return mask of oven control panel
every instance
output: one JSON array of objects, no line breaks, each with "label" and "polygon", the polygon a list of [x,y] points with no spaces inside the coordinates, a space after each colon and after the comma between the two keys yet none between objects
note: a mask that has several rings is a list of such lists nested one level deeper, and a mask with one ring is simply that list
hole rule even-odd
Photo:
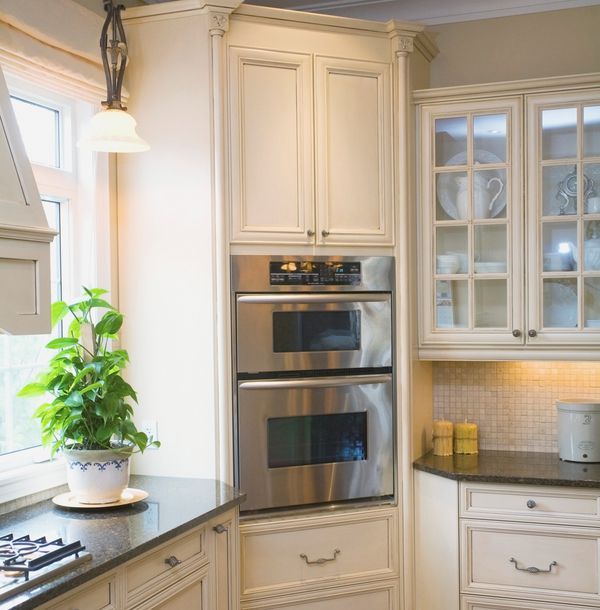
[{"label": "oven control panel", "polygon": [[361,262],[314,261],[296,260],[269,262],[270,285],[348,285],[355,286],[361,284]]}]

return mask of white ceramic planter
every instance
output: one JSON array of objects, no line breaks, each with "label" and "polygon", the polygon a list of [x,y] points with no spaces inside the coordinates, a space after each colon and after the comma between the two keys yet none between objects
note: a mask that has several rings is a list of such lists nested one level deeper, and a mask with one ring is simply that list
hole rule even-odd
[{"label": "white ceramic planter", "polygon": [[71,492],[75,494],[79,502],[89,504],[104,504],[118,501],[122,493],[128,486],[130,470],[130,454],[109,450],[71,450],[63,450],[67,463],[67,481]]}]

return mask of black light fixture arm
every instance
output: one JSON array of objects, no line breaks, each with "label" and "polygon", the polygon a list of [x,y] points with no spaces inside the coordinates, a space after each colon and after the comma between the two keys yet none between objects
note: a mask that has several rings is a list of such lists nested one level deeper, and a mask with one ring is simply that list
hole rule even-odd
[{"label": "black light fixture arm", "polygon": [[121,100],[121,93],[125,69],[127,62],[128,52],[125,34],[120,14],[125,8],[122,4],[115,5],[113,0],[104,0],[104,9],[107,14],[101,32],[100,47],[107,87],[107,100],[102,102],[102,106],[111,109],[127,110]]}]

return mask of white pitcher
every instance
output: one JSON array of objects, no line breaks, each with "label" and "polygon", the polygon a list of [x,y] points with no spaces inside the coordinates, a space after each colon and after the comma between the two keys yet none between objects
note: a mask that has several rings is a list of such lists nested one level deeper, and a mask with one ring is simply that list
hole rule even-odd
[{"label": "white pitcher", "polygon": [[[487,181],[480,173],[475,173],[473,181],[474,185],[474,208],[475,218],[488,218],[493,208],[494,204],[500,196],[504,189],[504,185],[501,179],[497,177],[493,177]],[[461,175],[455,177],[455,181],[457,189],[456,202],[458,217],[460,219],[464,219],[468,217],[468,176]],[[493,194],[493,188],[495,184],[497,191]]]}]

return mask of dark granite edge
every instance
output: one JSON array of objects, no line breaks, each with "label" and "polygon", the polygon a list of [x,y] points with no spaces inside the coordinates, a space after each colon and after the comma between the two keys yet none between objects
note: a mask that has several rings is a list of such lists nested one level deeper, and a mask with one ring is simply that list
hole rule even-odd
[{"label": "dark granite edge", "polygon": [[498,450],[481,450],[479,454],[467,455],[435,456],[431,451],[413,462],[414,469],[452,480],[488,483],[590,488],[600,488],[600,463],[586,462],[574,462],[561,460],[558,453],[531,452]]},{"label": "dark granite edge", "polygon": [[485,482],[494,483],[535,485],[546,486],[575,487],[597,488],[600,487],[600,482],[592,480],[578,479],[580,480],[566,479],[550,479],[542,477],[521,477],[512,475],[497,475],[470,473],[462,473],[438,468],[416,461],[412,463],[414,469],[457,481]]},{"label": "dark granite edge", "polygon": [[184,533],[241,504],[246,499],[246,494],[240,492],[236,497],[211,510],[149,540],[140,544],[134,548],[91,568],[80,574],[73,574],[66,580],[58,582],[50,589],[38,592],[28,599],[11,607],[11,610],[34,610],[40,606],[74,590],[75,588],[89,584],[93,580],[121,566],[125,563],[142,555]]}]

